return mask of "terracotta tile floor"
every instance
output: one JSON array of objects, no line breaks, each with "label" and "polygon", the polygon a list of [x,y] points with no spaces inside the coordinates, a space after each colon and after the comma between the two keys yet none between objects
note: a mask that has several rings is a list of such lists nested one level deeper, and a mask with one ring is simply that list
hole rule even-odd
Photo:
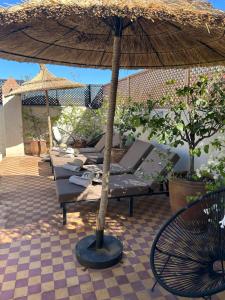
[{"label": "terracotta tile floor", "polygon": [[[135,214],[133,218],[127,217],[127,202],[110,201],[107,222],[107,230],[120,238],[124,243],[124,257],[120,264],[110,269],[102,270],[88,270],[79,265],[74,255],[74,247],[76,242],[84,236],[93,232],[95,224],[95,216],[97,208],[97,203],[83,203],[78,206],[71,207],[71,211],[68,215],[68,226],[62,226],[62,216],[56,199],[54,182],[51,176],[51,170],[48,163],[43,163],[39,158],[26,157],[22,158],[9,158],[0,163],[0,300],[17,299],[42,300],[96,300],[110,299],[141,300],[173,300],[178,298],[171,295],[157,285],[154,294],[150,290],[154,281],[149,266],[149,252],[153,238],[163,221],[169,217],[170,213],[167,197],[151,197],[147,199],[139,199],[135,204]],[[225,299],[224,295],[215,296],[214,299]]]}]

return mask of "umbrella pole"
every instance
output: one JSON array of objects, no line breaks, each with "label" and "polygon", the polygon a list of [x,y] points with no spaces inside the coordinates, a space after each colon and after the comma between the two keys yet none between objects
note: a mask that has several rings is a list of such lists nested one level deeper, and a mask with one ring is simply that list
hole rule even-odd
[{"label": "umbrella pole", "polygon": [[108,192],[109,182],[110,168],[111,152],[113,136],[113,128],[115,112],[118,81],[120,64],[121,46],[121,35],[115,35],[114,38],[113,50],[112,67],[111,87],[110,94],[108,111],[106,135],[104,157],[103,173],[102,182],[102,188],[100,205],[98,214],[96,222],[96,247],[101,248],[103,244],[105,221],[108,203]]},{"label": "umbrella pole", "polygon": [[84,238],[77,243],[75,251],[78,261],[86,267],[100,269],[113,266],[121,260],[123,252],[123,246],[120,240],[110,235],[104,235],[105,220],[108,202],[108,194],[110,167],[111,152],[113,135],[113,127],[115,111],[118,80],[120,62],[121,48],[121,34],[115,34],[114,39],[113,51],[112,68],[111,90],[110,95],[108,113],[107,127],[105,144],[102,189],[99,211],[96,222],[96,235],[91,235]]},{"label": "umbrella pole", "polygon": [[53,146],[52,130],[51,121],[49,106],[49,99],[48,92],[46,89],[45,93],[46,97],[46,101],[47,115],[48,126],[49,140],[49,144],[51,150]]}]

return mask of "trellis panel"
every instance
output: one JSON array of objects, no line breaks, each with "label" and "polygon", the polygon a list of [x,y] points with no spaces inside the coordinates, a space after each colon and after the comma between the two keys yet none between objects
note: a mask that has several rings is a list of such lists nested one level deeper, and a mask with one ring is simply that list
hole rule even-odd
[{"label": "trellis panel", "polygon": [[[103,93],[101,85],[89,85],[80,88],[65,90],[48,91],[49,97],[49,102],[50,106],[70,106],[68,105],[86,106],[92,108],[97,108],[101,106],[103,99]],[[23,95],[22,100],[23,105],[46,105],[45,92],[33,92]]]},{"label": "trellis panel", "polygon": [[[118,85],[118,100],[122,102],[138,102],[143,103],[151,98],[157,100],[161,99],[164,96],[169,93],[174,97],[174,101],[176,101],[175,88],[179,88],[182,87],[189,82],[192,83],[197,79],[199,75],[206,74],[210,77],[214,73],[218,71],[225,71],[225,67],[220,66],[205,68],[194,68],[189,70],[177,69],[158,69],[146,70],[130,76],[126,78],[119,80]],[[101,106],[104,98],[107,100],[109,98],[110,88],[110,84],[105,85],[87,85],[86,87],[68,90],[49,91],[50,106],[64,106],[73,105],[84,106],[92,108],[97,108]],[[45,105],[45,95],[41,92],[33,92],[23,96],[23,105]],[[0,79],[0,105],[1,103],[1,86],[5,81],[4,79]],[[165,84],[170,80],[175,80],[175,84],[171,85]]]},{"label": "trellis panel", "polygon": [[[149,99],[160,100],[164,96],[168,94],[172,95],[175,102],[178,99],[175,92],[176,88],[180,88],[189,83],[193,83],[201,75],[205,74],[211,77],[215,72],[220,71],[225,73],[225,68],[221,66],[206,68],[181,69],[158,69],[146,70],[130,76],[119,81],[118,86],[118,100],[121,102],[134,102],[145,103]],[[110,84],[106,84],[103,88],[105,98],[109,98]],[[176,82],[173,84],[169,84],[167,83],[172,80]]]}]

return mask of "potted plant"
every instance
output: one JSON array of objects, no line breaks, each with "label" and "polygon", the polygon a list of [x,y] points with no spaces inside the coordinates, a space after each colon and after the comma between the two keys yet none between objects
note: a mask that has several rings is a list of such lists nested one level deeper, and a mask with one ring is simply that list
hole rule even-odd
[{"label": "potted plant", "polygon": [[42,118],[38,116],[33,113],[31,108],[25,108],[23,111],[23,118],[24,122],[23,122],[25,141],[25,152],[26,154],[30,154],[34,156],[40,156],[41,154],[45,154],[47,151],[46,141],[47,131],[47,126],[46,121]]},{"label": "potted plant", "polygon": [[[170,178],[169,183],[170,201],[172,209],[174,212],[183,207],[195,196],[204,194],[206,190],[206,178],[196,176],[195,167],[195,156],[200,157],[203,152],[208,153],[210,144],[209,138],[213,137],[217,133],[222,130],[225,124],[225,83],[220,74],[216,74],[211,80],[205,76],[200,76],[198,80],[191,85],[176,89],[176,98],[168,95],[159,101],[148,100],[146,111],[136,116],[134,120],[138,126],[141,125],[144,131],[148,130],[148,135],[149,139],[156,138],[160,143],[169,144],[174,147],[187,144],[189,155],[189,170],[184,174]],[[163,113],[159,113],[158,107],[163,107],[171,108]],[[172,80],[168,84],[174,83]]]}]

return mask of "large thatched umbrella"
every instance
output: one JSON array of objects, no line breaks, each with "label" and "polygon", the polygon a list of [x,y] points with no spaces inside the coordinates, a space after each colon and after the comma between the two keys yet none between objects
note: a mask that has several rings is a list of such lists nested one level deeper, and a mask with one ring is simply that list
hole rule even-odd
[{"label": "large thatched umbrella", "polygon": [[25,94],[31,92],[39,91],[43,91],[45,94],[46,101],[47,115],[48,126],[49,140],[50,149],[51,149],[53,145],[52,130],[50,113],[49,108],[49,100],[48,91],[53,90],[62,90],[83,87],[84,85],[69,80],[64,78],[60,78],[51,73],[44,64],[40,64],[40,70],[39,72],[34,78],[29,81],[23,83],[18,89],[14,90],[11,94],[15,95],[18,94]]},{"label": "large thatched umbrella", "polygon": [[[108,190],[110,159],[110,152],[112,144],[113,125],[116,101],[119,67],[130,68],[161,68],[182,67],[212,64],[225,64],[225,41],[224,37],[225,17],[224,12],[214,10],[205,0],[117,0],[32,0],[0,12],[0,57],[22,61],[35,61],[41,63],[49,63],[87,67],[112,68],[112,76],[104,160],[102,191],[100,206],[97,219],[96,244],[90,243],[89,237],[79,243],[77,247],[77,254],[80,261],[87,265],[92,264],[99,252],[106,260],[106,266],[111,265],[119,260],[121,256],[120,243],[115,239],[104,248],[107,239],[103,236],[108,200]],[[87,248],[85,252],[81,246],[86,243]],[[116,243],[118,252],[114,252]],[[79,252],[81,247],[84,252]],[[107,246],[110,251],[106,251]],[[90,256],[85,256],[87,252]]]}]

